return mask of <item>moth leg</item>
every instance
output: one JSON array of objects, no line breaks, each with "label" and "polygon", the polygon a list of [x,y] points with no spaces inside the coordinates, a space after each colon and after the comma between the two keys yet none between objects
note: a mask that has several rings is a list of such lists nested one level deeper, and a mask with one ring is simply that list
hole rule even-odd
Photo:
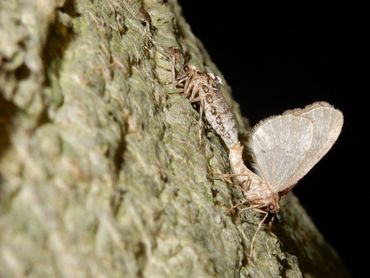
[{"label": "moth leg", "polygon": [[[172,85],[176,86],[179,83],[185,82],[184,81],[184,80],[180,80],[180,82],[177,80],[176,71],[176,64],[178,60],[182,57],[182,54],[180,49],[175,47],[168,47],[158,52],[162,55],[161,59],[169,60],[170,61],[171,69],[170,68],[171,73]],[[186,80],[187,76],[185,76],[185,78]]]},{"label": "moth leg", "polygon": [[171,72],[171,81],[169,81],[162,83],[164,86],[171,85],[174,87],[180,86],[188,77],[186,76],[181,79],[177,79],[176,74],[175,62],[174,64],[172,57],[171,59],[171,67],[169,71]]},{"label": "moth leg", "polygon": [[199,83],[198,82],[194,73],[191,73],[187,75],[188,77],[188,78],[185,83],[184,86],[184,87],[188,87],[192,86],[192,88],[195,84]]},{"label": "moth leg", "polygon": [[202,140],[202,136],[203,122],[203,105],[201,100],[199,108],[199,128],[200,128],[199,132],[199,136],[200,140]]},{"label": "moth leg", "polygon": [[245,175],[246,177],[246,178],[242,183],[242,187],[244,192],[247,192],[249,189],[252,182],[252,180],[249,175]]},{"label": "moth leg", "polygon": [[[185,82],[185,84],[188,79],[189,81],[189,77],[190,76],[186,75],[180,78],[175,76],[174,81],[175,81],[175,85],[179,86],[180,85]],[[183,86],[185,86],[184,84]]]},{"label": "moth leg", "polygon": [[197,97],[191,100],[189,98],[190,103],[200,102],[201,98],[199,97]]},{"label": "moth leg", "polygon": [[195,81],[194,83],[191,77],[187,79],[184,85],[184,93],[185,97],[189,99],[194,98],[195,90],[196,89],[194,89],[197,84]]},{"label": "moth leg", "polygon": [[225,182],[232,184],[233,184],[232,180],[229,178],[233,177],[233,174],[223,174],[218,168],[216,171],[218,176]]},{"label": "moth leg", "polygon": [[189,88],[186,95],[188,98],[190,102],[196,102],[200,101],[199,90],[199,85],[200,85],[198,81],[197,80],[193,82],[188,86]]},{"label": "moth leg", "polygon": [[[244,208],[240,210],[238,214],[240,215],[242,213],[248,210],[257,210],[259,205],[251,205],[253,206],[249,206]],[[249,202],[250,201],[246,200],[241,203],[242,204],[244,204]],[[262,212],[264,212],[263,210]]]},{"label": "moth leg", "polygon": [[[230,214],[234,209],[239,207],[243,205],[248,203],[249,201],[247,200],[245,200],[233,206],[228,210],[227,214]],[[251,209],[255,208],[251,206],[252,207],[249,207],[242,209],[238,212],[238,216],[239,215],[243,212],[250,209]]]},{"label": "moth leg", "polygon": [[[202,129],[203,125],[203,121],[202,123],[203,117],[203,109],[204,103],[203,105],[202,100],[199,94],[200,86],[201,84],[197,81],[195,81],[191,83],[191,85],[192,87],[189,86],[188,91],[187,89],[186,96],[187,94],[188,96],[191,89],[191,93],[189,97],[188,98],[190,103],[200,102],[199,109],[199,123],[200,129]],[[201,131],[200,132],[200,138],[201,136]]]},{"label": "moth leg", "polygon": [[256,209],[256,211],[266,214],[265,215],[263,218],[259,223],[257,227],[257,229],[252,238],[251,243],[249,255],[250,258],[252,258],[253,253],[254,245],[256,238],[257,234],[261,229],[262,225],[267,218],[269,214],[269,213],[262,210],[260,210]]},{"label": "moth leg", "polygon": [[176,84],[176,59],[175,55],[172,55],[171,60],[171,77],[173,81],[173,84]]},{"label": "moth leg", "polygon": [[251,183],[251,179],[249,178],[249,174],[223,174],[219,172],[220,177],[225,181],[232,184],[234,183],[230,178],[238,177],[242,176],[246,177],[245,181],[242,182],[242,185],[246,182],[248,183],[248,189],[246,189],[242,186],[242,190],[244,191],[248,191],[249,187]]},{"label": "moth leg", "polygon": [[243,186],[241,186],[243,191],[246,192],[248,191],[250,186],[252,182],[252,179],[251,179],[249,174],[222,174],[221,177],[225,179],[227,181],[231,183],[233,183],[229,178],[240,177],[244,177],[246,178],[242,180],[244,181],[238,182]]},{"label": "moth leg", "polygon": [[274,215],[269,222],[269,230],[271,230],[273,222],[275,218],[275,215]]},{"label": "moth leg", "polygon": [[199,85],[196,81],[196,84],[194,84],[195,82],[191,84],[191,87],[189,86],[184,93],[185,95],[188,99],[190,103],[201,102],[201,99],[199,95]]}]

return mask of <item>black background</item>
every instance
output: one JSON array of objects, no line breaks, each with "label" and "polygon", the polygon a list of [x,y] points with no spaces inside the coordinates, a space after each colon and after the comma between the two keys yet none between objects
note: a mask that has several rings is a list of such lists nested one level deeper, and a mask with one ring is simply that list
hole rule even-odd
[{"label": "black background", "polygon": [[[264,6],[256,7],[241,1],[226,2],[222,1],[190,1],[182,0],[183,13],[196,36],[200,39],[232,89],[233,97],[239,102],[243,115],[249,118],[252,126],[263,118],[280,113],[287,109],[300,108],[315,101],[324,100],[339,108],[344,113],[344,128],[337,142],[330,151],[298,184],[294,191],[324,236],[334,247],[345,262],[354,276],[359,277],[369,276],[366,253],[369,248],[366,225],[367,217],[365,207],[367,200],[366,188],[369,182],[360,179],[359,168],[362,146],[360,140],[362,134],[359,130],[365,120],[360,118],[359,98],[350,83],[351,67],[349,61],[355,49],[351,43],[351,26],[344,10],[338,11],[331,9],[323,11],[321,7],[313,7],[313,10],[322,10],[321,14],[304,7],[277,8]],[[366,130],[366,126],[362,126],[362,130]]]}]

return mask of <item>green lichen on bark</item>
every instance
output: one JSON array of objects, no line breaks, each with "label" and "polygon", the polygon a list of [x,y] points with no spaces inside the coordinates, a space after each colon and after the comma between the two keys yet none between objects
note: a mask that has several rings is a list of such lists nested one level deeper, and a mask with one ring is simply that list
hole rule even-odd
[{"label": "green lichen on bark", "polygon": [[[250,212],[240,220],[227,214],[237,191],[218,177],[217,171],[228,172],[227,152],[214,131],[202,129],[198,124],[198,115],[191,105],[171,84],[170,48],[179,48],[186,59],[200,68],[220,74],[201,44],[191,32],[176,1],[145,0],[120,1],[22,0],[24,1],[0,1],[0,277],[224,277],[344,277],[348,274],[333,250],[324,240],[293,196],[288,196],[284,202],[280,219],[274,223],[272,231],[263,230],[258,235],[253,259],[248,258],[250,242],[259,220],[258,215]],[[235,112],[242,137],[247,138],[248,128],[230,94],[230,88],[226,86],[223,92]]]}]

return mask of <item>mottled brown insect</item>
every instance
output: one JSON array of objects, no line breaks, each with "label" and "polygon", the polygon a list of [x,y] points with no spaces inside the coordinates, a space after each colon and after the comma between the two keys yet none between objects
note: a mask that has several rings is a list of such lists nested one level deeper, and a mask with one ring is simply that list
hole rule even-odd
[{"label": "mottled brown insect", "polygon": [[185,64],[182,69],[182,73],[176,78],[176,83],[177,87],[182,88],[184,95],[188,98],[190,102],[198,102],[200,107],[200,120],[201,120],[204,112],[206,119],[219,136],[222,138],[228,148],[238,141],[238,135],[235,118],[228,105],[219,87],[223,84],[221,78],[211,73],[201,72],[193,65],[189,64]]}]

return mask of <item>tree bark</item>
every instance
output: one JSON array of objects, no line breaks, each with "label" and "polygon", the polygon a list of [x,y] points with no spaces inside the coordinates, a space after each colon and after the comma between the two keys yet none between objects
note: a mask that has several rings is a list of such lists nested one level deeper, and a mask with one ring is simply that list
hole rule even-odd
[{"label": "tree bark", "polygon": [[[290,194],[284,199],[279,219],[273,223],[271,231],[267,227],[258,233],[253,258],[248,257],[251,239],[261,218],[258,214],[248,211],[240,217],[232,217],[227,213],[238,195],[237,189],[219,178],[218,172],[229,172],[227,151],[213,130],[199,127],[198,113],[171,83],[171,50],[178,49],[182,55],[178,61],[178,67],[185,61],[211,72],[221,75],[183,18],[177,1],[145,0],[74,1],[70,0],[0,1],[0,277],[278,277],[349,277],[348,272],[332,248],[326,243],[294,196]],[[238,120],[241,139],[245,144],[248,135],[248,122],[241,117],[237,104],[230,98],[230,87],[224,86],[223,92]]]}]

